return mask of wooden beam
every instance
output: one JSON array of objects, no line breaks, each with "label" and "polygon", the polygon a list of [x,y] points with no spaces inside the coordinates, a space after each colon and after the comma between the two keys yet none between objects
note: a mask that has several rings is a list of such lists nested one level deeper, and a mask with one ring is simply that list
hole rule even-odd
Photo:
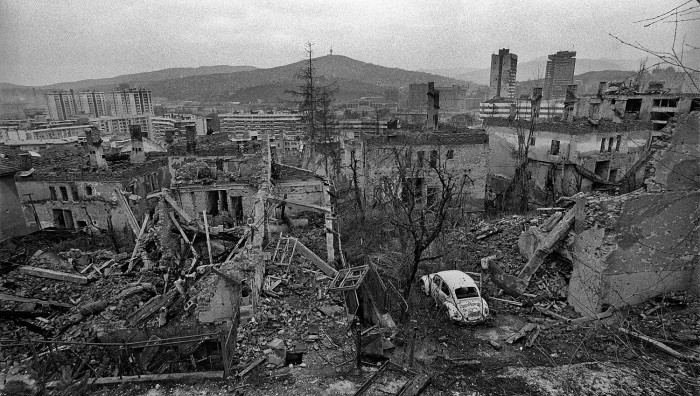
[{"label": "wooden beam", "polygon": [[203,210],[202,212],[204,219],[204,224],[206,239],[208,252],[209,262],[211,264],[213,264],[213,260],[211,250],[210,236],[208,226],[208,222],[206,210]]},{"label": "wooden beam", "polygon": [[127,218],[130,225],[134,234],[134,235],[138,236],[140,227],[139,226],[135,216],[129,204],[127,199],[121,190],[117,188],[114,189],[124,206],[127,213]]},{"label": "wooden beam", "polygon": [[[112,377],[102,377],[94,380],[88,380],[88,384],[97,385],[110,385],[124,383],[139,383],[159,381],[185,381],[211,379],[223,379],[224,375],[223,371],[208,371],[204,372],[173,373],[159,374],[147,374],[130,376]],[[60,385],[61,381],[53,381],[46,384],[46,388],[54,388]]]},{"label": "wooden beam", "polygon": [[177,220],[175,216],[172,212],[168,212],[169,216],[176,227],[180,233],[183,239],[189,246],[195,258],[199,257],[196,251],[193,246],[193,242],[191,242],[184,232],[184,231]]},{"label": "wooden beam", "polygon": [[168,192],[164,190],[163,192],[163,196],[165,199],[187,223],[191,223],[194,221],[193,220],[175,200]]},{"label": "wooden beam", "polygon": [[[548,255],[552,252],[555,245],[568,234],[570,228],[574,221],[575,215],[574,209],[570,209],[566,214],[556,225],[552,230],[541,242],[525,266],[518,275],[518,277],[528,283],[531,278]],[[519,290],[521,294],[524,290]]]},{"label": "wooden beam", "polygon": [[655,340],[640,333],[633,331],[628,330],[624,328],[620,327],[619,331],[646,342],[652,345],[666,353],[681,360],[697,362],[700,362],[700,357],[692,356],[688,356],[681,353],[669,347],[665,344],[659,341]]},{"label": "wooden beam", "polygon": [[255,360],[246,368],[237,374],[236,377],[237,377],[241,378],[249,373],[249,372],[262,363],[267,359],[263,356]]},{"label": "wooden beam", "polygon": [[148,213],[144,216],[144,220],[142,225],[137,236],[134,248],[128,265],[127,272],[130,272],[133,268],[135,259],[138,252],[140,248],[141,240],[145,231],[145,229],[149,220],[149,215]]},{"label": "wooden beam", "polygon": [[333,277],[337,274],[337,271],[329,265],[304,245],[296,238],[290,237],[290,241],[295,241],[296,245],[296,250],[302,255],[308,259],[320,269],[327,275]]},{"label": "wooden beam", "polygon": [[127,317],[127,320],[131,326],[137,325],[147,319],[161,308],[169,306],[175,299],[178,293],[176,288],[173,288],[166,293],[152,298],[131,315]]},{"label": "wooden beam", "polygon": [[304,202],[291,200],[273,196],[268,196],[266,200],[270,201],[292,205],[300,206],[314,211],[323,213],[332,214],[332,211],[330,207],[312,204],[306,203]]},{"label": "wooden beam", "polygon": [[71,308],[72,305],[65,303],[49,300],[44,300],[29,298],[22,297],[1,293],[0,294],[0,301],[11,301],[25,303],[35,303],[40,305],[53,306],[63,308]]},{"label": "wooden beam", "polygon": [[28,266],[24,266],[19,269],[21,273],[33,276],[52,279],[74,283],[79,284],[87,284],[88,282],[87,277],[82,276],[68,273],[45,269],[36,267]]},{"label": "wooden beam", "polygon": [[406,388],[397,395],[402,396],[415,396],[419,395],[428,384],[432,378],[430,376],[424,373],[421,373],[414,377]]}]

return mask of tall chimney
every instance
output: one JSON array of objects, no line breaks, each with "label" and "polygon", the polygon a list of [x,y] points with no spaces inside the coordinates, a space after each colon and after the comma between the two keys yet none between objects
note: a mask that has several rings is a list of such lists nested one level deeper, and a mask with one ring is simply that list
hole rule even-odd
[{"label": "tall chimney", "polygon": [[600,98],[602,98],[603,94],[604,94],[607,83],[608,82],[602,81],[600,81],[599,84],[597,95]]},{"label": "tall chimney", "polygon": [[534,119],[539,118],[540,114],[540,108],[542,97],[543,87],[534,87],[531,99],[531,117]]},{"label": "tall chimney", "polygon": [[129,127],[132,146],[130,156],[130,163],[144,163],[146,158],[145,157],[145,153],[143,149],[143,140],[142,133],[140,125],[130,125]]},{"label": "tall chimney", "polygon": [[194,155],[196,152],[196,127],[194,126],[190,125],[186,126],[186,150],[188,154]]},{"label": "tall chimney", "polygon": [[564,109],[563,120],[571,124],[574,120],[575,106],[577,98],[576,96],[577,90],[577,86],[578,85],[574,84],[567,85],[566,95],[564,103]]},{"label": "tall chimney", "polygon": [[440,107],[439,104],[439,90],[436,90],[434,86],[434,82],[428,82],[428,90],[427,94],[428,98],[427,113],[427,121],[426,125],[428,130],[438,130],[438,120],[439,116],[438,111]]},{"label": "tall chimney", "polygon": [[90,165],[99,169],[104,170],[108,169],[108,165],[104,157],[102,145],[102,140],[100,134],[100,130],[96,127],[93,126],[85,130],[86,142],[85,146],[90,159]]}]

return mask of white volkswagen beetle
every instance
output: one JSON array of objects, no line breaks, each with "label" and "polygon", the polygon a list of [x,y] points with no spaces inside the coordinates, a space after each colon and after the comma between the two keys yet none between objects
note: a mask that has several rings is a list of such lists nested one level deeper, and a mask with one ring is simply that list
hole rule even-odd
[{"label": "white volkswagen beetle", "polygon": [[422,290],[425,294],[434,298],[437,303],[442,305],[447,311],[449,318],[455,322],[464,323],[480,323],[485,321],[489,315],[489,309],[485,300],[481,297],[479,288],[475,282],[469,275],[457,270],[448,270],[422,276],[419,281]]}]

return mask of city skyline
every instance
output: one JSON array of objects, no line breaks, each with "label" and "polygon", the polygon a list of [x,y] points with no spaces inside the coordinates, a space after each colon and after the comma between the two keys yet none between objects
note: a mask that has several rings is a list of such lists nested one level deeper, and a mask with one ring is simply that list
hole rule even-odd
[{"label": "city skyline", "polygon": [[[412,70],[450,68],[488,68],[491,54],[499,48],[508,48],[519,56],[519,64],[562,50],[575,50],[580,58],[639,59],[646,54],[617,42],[610,34],[660,50],[670,49],[674,24],[659,23],[646,28],[634,21],[652,17],[679,5],[677,1],[629,6],[598,1],[581,4],[557,2],[538,2],[473,4],[457,1],[444,4],[415,4],[407,2],[368,3],[360,2],[326,4],[322,2],[239,4],[212,1],[197,5],[174,1],[153,3],[123,2],[84,7],[84,3],[70,1],[24,4],[2,0],[0,4],[0,33],[6,40],[0,48],[0,74],[2,82],[34,86],[93,78],[100,78],[177,67],[192,67],[214,65],[247,65],[264,68],[292,63],[303,59],[305,42],[314,42],[315,56],[327,55],[332,47],[333,53],[384,66]],[[691,42],[700,21],[679,24],[679,37],[687,36]]]}]

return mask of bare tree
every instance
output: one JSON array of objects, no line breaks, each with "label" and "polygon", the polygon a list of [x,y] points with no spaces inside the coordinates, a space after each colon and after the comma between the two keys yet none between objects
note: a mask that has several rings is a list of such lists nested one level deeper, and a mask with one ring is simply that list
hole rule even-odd
[{"label": "bare tree", "polygon": [[685,36],[679,42],[678,31],[678,27],[680,23],[698,20],[700,18],[696,15],[691,15],[700,11],[700,0],[688,0],[670,10],[650,18],[637,21],[634,23],[644,23],[645,28],[660,22],[669,23],[674,23],[673,39],[671,46],[668,50],[653,49],[637,41],[633,42],[626,41],[612,34],[608,34],[621,43],[646,53],[654,57],[657,61],[652,67],[664,64],[669,65],[681,70],[694,88],[696,92],[700,92],[698,77],[700,71],[700,67],[696,66],[690,66],[684,61],[683,56],[686,49],[698,49],[698,45],[687,44]]},{"label": "bare tree", "polygon": [[[392,164],[392,174],[381,177],[381,182],[376,190],[378,194],[375,198],[379,203],[378,208],[385,216],[386,220],[398,231],[400,240],[405,244],[408,264],[404,276],[405,283],[404,296],[408,297],[420,263],[438,257],[426,257],[426,253],[432,244],[443,232],[447,226],[455,208],[459,206],[465,194],[465,185],[470,181],[467,176],[458,175],[450,171],[440,159],[440,147],[436,146],[426,151],[422,145],[420,151],[416,151],[412,144],[404,147],[398,147],[391,150],[391,158],[387,158]],[[413,160],[413,154],[418,154],[417,162]],[[420,153],[429,153],[427,158]]]},{"label": "bare tree", "polygon": [[529,150],[536,132],[536,125],[539,115],[540,103],[542,98],[541,89],[536,89],[530,99],[531,103],[530,117],[529,121],[523,120],[517,116],[517,108],[516,115],[512,121],[514,123],[518,141],[518,145],[516,155],[517,165],[514,176],[509,186],[506,191],[507,200],[516,206],[520,212],[527,212],[530,199],[529,181],[530,175],[528,170],[529,162]]}]

